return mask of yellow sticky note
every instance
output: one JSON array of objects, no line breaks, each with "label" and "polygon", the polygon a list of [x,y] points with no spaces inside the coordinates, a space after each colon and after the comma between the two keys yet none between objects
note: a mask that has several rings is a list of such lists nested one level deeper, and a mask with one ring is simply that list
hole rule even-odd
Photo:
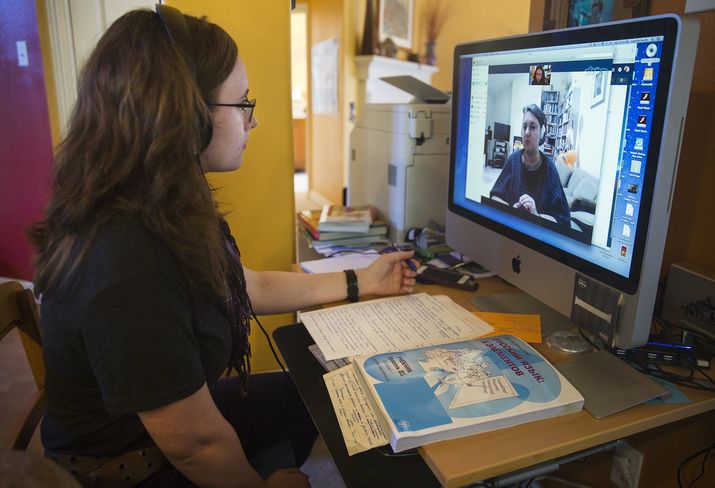
[{"label": "yellow sticky note", "polygon": [[487,312],[472,312],[478,317],[484,320],[495,329],[493,332],[482,337],[486,337],[507,334],[513,335],[522,339],[529,343],[542,343],[540,315],[536,314],[514,314]]}]

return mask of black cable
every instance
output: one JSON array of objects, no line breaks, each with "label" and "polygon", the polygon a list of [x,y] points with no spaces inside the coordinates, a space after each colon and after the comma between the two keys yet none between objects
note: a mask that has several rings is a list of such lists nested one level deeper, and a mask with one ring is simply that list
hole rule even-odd
[{"label": "black cable", "polygon": [[715,445],[711,445],[706,451],[703,457],[703,460],[700,467],[700,473],[692,480],[688,486],[689,488],[693,486],[695,482],[699,480],[704,475],[707,459],[709,455],[712,451],[715,446]]},{"label": "black cable", "polygon": [[[715,442],[713,444],[691,455],[684,460],[679,464],[676,472],[677,476],[678,487],[681,488],[683,486],[681,481],[682,477],[682,471],[686,464],[690,462],[690,461],[704,453],[707,453],[703,462],[703,470],[705,461],[711,450],[715,449]],[[697,476],[699,477],[689,483],[689,486],[692,486],[692,483],[698,479],[701,475]]]},{"label": "black cable", "polygon": [[634,363],[638,370],[645,374],[658,378],[669,381],[677,385],[699,390],[710,392],[715,392],[715,388],[703,385],[701,381],[694,377],[694,371],[690,368],[690,376],[688,377],[662,370],[659,365],[652,365],[657,369],[652,369],[651,365]]},{"label": "black cable", "polygon": [[694,333],[698,339],[700,339],[711,344],[715,344],[715,334],[704,327],[698,324],[682,319],[681,318],[675,326],[684,330],[686,330]]},{"label": "black cable", "polygon": [[467,488],[494,488],[494,484],[489,484],[485,482],[481,481],[477,482],[475,482],[467,486]]},{"label": "black cable", "polygon": [[275,350],[272,342],[269,335],[264,328],[255,314],[253,314],[253,318],[259,326],[259,327],[265,336],[268,343],[270,349],[276,361],[284,374],[288,374],[284,366],[280,360]]},{"label": "black cable", "polygon": [[398,453],[393,452],[389,446],[379,446],[375,448],[378,453],[386,457],[397,457],[395,458],[404,457],[410,457],[415,456],[419,454],[417,449],[411,449]]},{"label": "black cable", "polygon": [[715,387],[715,380],[706,373],[704,369],[700,367],[697,363],[686,357],[685,360],[702,375]]},{"label": "black cable", "polygon": [[678,323],[674,323],[667,320],[661,316],[654,315],[653,320],[662,327],[666,326],[671,329],[678,329],[694,333],[696,337],[699,341],[704,342],[712,346],[715,346],[715,334],[707,329],[703,327],[683,319],[678,321]]}]

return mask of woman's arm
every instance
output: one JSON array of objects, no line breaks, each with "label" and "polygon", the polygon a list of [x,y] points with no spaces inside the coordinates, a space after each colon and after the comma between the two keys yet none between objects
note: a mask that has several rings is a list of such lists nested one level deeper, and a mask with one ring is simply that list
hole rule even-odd
[{"label": "woman's arm", "polygon": [[157,445],[172,464],[196,485],[202,487],[221,488],[266,487],[305,488],[310,486],[307,475],[296,469],[282,469],[276,471],[264,481],[248,462],[236,432],[220,413],[216,407],[205,383],[197,392],[184,399],[150,411],[138,413],[139,418]]},{"label": "woman's arm", "polygon": [[[316,274],[264,271],[259,272],[244,268],[247,284],[247,288],[255,314],[270,314],[290,312],[317,305],[344,300],[347,298],[347,285],[345,273],[322,273]],[[382,256],[367,268],[357,270],[359,295],[390,295],[411,293],[415,283],[415,274],[403,261],[413,256],[413,251],[391,253]]]},{"label": "woman's arm", "polygon": [[515,157],[520,158],[521,151],[510,154],[503,168],[489,193],[489,197],[497,202],[509,205],[513,204],[511,187],[512,185],[512,175]]},{"label": "woman's arm", "polygon": [[153,410],[138,413],[139,418],[157,445],[172,464],[196,485],[203,487],[260,487],[265,486],[263,481],[248,462],[236,432],[220,413],[215,405],[205,383],[197,392],[181,400]]}]

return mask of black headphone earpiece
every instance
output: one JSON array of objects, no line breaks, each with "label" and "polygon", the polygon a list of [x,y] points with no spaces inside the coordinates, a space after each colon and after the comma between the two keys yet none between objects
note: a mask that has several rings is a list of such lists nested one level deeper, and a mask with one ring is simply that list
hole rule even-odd
[{"label": "black headphone earpiece", "polygon": [[[166,31],[168,36],[181,54],[187,65],[193,78],[198,84],[197,77],[196,59],[194,51],[191,33],[183,13],[177,9],[168,5],[156,4],[155,11],[163,26]],[[199,153],[207,148],[211,140],[213,131],[210,119],[200,130]]]},{"label": "black headphone earpiece", "polygon": [[545,141],[545,134],[546,130],[545,123],[541,125],[540,134],[540,136],[539,145],[543,145]]},{"label": "black headphone earpiece", "polygon": [[199,152],[203,152],[207,148],[211,141],[213,129],[212,128],[212,122],[208,121],[202,132],[200,139],[200,148]]}]

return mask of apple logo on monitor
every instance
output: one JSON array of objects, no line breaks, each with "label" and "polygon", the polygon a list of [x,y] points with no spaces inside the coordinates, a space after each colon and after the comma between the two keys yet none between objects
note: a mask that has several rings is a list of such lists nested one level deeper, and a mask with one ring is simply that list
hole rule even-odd
[{"label": "apple logo on monitor", "polygon": [[520,268],[521,264],[520,256],[519,255],[514,258],[513,258],[511,263],[512,269],[515,273],[519,274],[521,270]]}]

